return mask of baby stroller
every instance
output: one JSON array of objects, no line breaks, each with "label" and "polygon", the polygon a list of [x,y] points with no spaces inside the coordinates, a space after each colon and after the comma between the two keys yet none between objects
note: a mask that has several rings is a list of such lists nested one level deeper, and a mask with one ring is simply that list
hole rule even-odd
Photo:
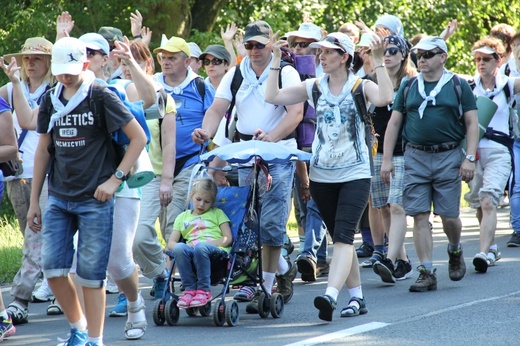
[{"label": "baby stroller", "polygon": [[[211,162],[216,156],[230,163],[248,164],[244,168],[253,168],[252,173],[251,185],[240,187],[229,187],[219,188],[216,205],[222,209],[230,219],[233,236],[233,244],[228,258],[216,259],[212,260],[212,284],[222,282],[224,286],[220,294],[215,297],[203,307],[185,309],[188,315],[193,316],[198,312],[203,316],[208,316],[212,313],[215,324],[221,327],[226,321],[229,326],[234,326],[238,323],[239,311],[237,302],[233,300],[226,302],[225,298],[230,286],[246,282],[250,284],[259,284],[262,292],[258,300],[258,312],[260,317],[267,318],[270,312],[274,319],[283,316],[284,302],[282,295],[278,293],[270,294],[263,285],[262,270],[260,229],[261,223],[257,216],[258,195],[264,184],[268,179],[268,174],[264,164],[290,160],[310,160],[310,154],[295,149],[291,151],[287,148],[278,144],[256,141],[246,141],[223,146],[201,156],[201,162]],[[173,292],[173,284],[176,279],[170,270],[169,284],[162,299],[158,300],[155,304],[153,312],[153,318],[156,325],[162,325],[165,321],[170,325],[176,325],[179,318],[178,297]],[[216,300],[212,310],[210,303]],[[172,253],[166,253],[173,259]],[[231,200],[238,203],[232,205]],[[228,165],[225,169],[231,169]],[[166,299],[171,295],[171,299]]]}]

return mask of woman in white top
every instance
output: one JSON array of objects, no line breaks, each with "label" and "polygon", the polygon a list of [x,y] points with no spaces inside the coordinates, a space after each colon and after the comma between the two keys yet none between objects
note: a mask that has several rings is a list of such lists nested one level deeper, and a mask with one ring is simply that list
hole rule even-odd
[{"label": "woman in white top", "polygon": [[[341,311],[342,318],[367,313],[365,301],[363,297],[357,256],[353,244],[357,224],[368,202],[371,175],[369,149],[365,143],[365,127],[352,97],[352,90],[358,78],[350,68],[359,58],[354,52],[354,45],[349,36],[342,33],[331,33],[322,40],[310,45],[321,49],[320,60],[324,73],[323,77],[316,79],[309,79],[297,85],[280,90],[278,86],[278,71],[280,64],[280,46],[286,44],[282,41],[274,42],[277,35],[272,37],[274,58],[269,76],[265,98],[267,102],[279,105],[290,105],[308,100],[311,105],[316,104],[317,124],[317,131],[312,147],[313,155],[310,162],[310,186],[311,194],[334,241],[334,250],[325,294],[315,298],[314,305],[319,311],[319,319],[331,321],[340,289],[346,283],[351,298],[347,307]],[[364,98],[378,107],[389,104],[393,98],[393,87],[383,63],[384,44],[382,38],[374,35],[371,44],[379,86],[370,81],[363,82]],[[313,90],[317,86],[321,94],[317,100],[313,100]]]}]

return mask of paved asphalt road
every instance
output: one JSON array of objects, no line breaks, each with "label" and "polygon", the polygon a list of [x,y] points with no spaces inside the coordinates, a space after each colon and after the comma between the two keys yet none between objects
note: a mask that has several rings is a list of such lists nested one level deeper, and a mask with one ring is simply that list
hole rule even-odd
[{"label": "paved asphalt road", "polygon": [[[471,260],[478,251],[478,226],[472,210],[463,211],[463,243],[468,270],[465,278],[459,282],[453,282],[448,279],[446,246],[447,241],[439,223],[434,223],[434,264],[437,269],[438,291],[419,293],[408,293],[408,286],[416,280],[417,274],[411,279],[399,282],[395,286],[383,284],[371,269],[361,268],[364,294],[368,304],[369,314],[352,318],[340,318],[338,309],[331,323],[322,322],[317,317],[317,312],[312,303],[315,296],[323,293],[326,287],[326,278],[321,278],[313,284],[305,284],[298,278],[294,281],[295,291],[293,299],[286,305],[281,319],[265,318],[245,313],[245,303],[240,303],[240,320],[236,327],[215,327],[212,318],[188,317],[183,311],[177,326],[155,326],[151,318],[153,302],[148,294],[151,286],[150,280],[141,277],[141,286],[147,304],[148,328],[145,337],[137,341],[126,341],[123,334],[125,318],[107,318],[105,324],[105,345],[314,345],[318,344],[335,345],[473,345],[520,345],[520,339],[520,248],[507,248],[506,243],[510,236],[509,209],[499,209],[499,226],[496,239],[503,258],[485,274],[475,273]],[[58,337],[65,337],[69,327],[63,316],[54,317],[45,315],[46,303],[30,304],[29,324],[18,326],[16,335],[3,342],[6,346],[23,345],[56,345]],[[418,265],[410,231],[406,238],[406,246],[414,266]],[[345,306],[348,298],[345,288],[340,294],[338,308]],[[108,295],[108,309],[115,304],[116,295]],[[8,303],[11,298],[4,287],[4,300]]]}]

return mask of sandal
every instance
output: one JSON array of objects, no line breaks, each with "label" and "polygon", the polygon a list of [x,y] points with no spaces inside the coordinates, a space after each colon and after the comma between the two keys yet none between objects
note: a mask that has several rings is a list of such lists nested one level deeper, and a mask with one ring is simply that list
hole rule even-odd
[{"label": "sandal", "polygon": [[177,303],[177,307],[179,308],[186,309],[192,306],[191,305],[192,300],[196,294],[196,292],[191,290],[187,290],[189,291],[185,291],[183,296],[180,297]]},{"label": "sandal", "polygon": [[63,313],[63,311],[56,299],[53,299],[51,304],[47,307],[47,315],[62,315]]},{"label": "sandal", "polygon": [[[126,339],[130,340],[134,340],[139,339],[144,336],[147,326],[146,316],[144,321],[131,322],[127,321],[125,325],[125,335]],[[136,307],[132,308],[128,307],[128,311],[129,315],[137,313],[145,309],[145,303],[143,299],[139,293],[139,298],[142,302]]]},{"label": "sandal", "polygon": [[[348,306],[342,309],[341,313],[341,317],[351,317],[366,314],[368,311],[366,307],[366,304],[363,298],[353,297],[352,297],[349,302]],[[358,307],[355,305],[351,303],[355,302],[360,306]]]},{"label": "sandal", "polygon": [[210,291],[197,290],[195,293],[196,293],[195,297],[191,300],[190,307],[199,307],[204,306],[211,300],[212,296]]},{"label": "sandal", "polygon": [[319,311],[319,315],[318,317],[322,320],[328,321],[332,321],[333,311],[335,310],[336,306],[336,301],[331,297],[327,295],[321,295],[323,296],[319,296],[314,299],[314,305]]}]

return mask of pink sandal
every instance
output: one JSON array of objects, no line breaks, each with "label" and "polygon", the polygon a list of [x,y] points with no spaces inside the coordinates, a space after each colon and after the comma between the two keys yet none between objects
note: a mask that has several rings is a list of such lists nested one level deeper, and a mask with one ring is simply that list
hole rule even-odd
[{"label": "pink sandal", "polygon": [[185,291],[183,296],[179,298],[178,302],[177,303],[177,307],[185,309],[190,307],[191,305],[192,299],[196,296],[196,292],[194,291]]},{"label": "pink sandal", "polygon": [[211,300],[212,296],[210,291],[197,290],[195,293],[196,293],[195,297],[191,300],[190,307],[197,307],[204,306]]}]

